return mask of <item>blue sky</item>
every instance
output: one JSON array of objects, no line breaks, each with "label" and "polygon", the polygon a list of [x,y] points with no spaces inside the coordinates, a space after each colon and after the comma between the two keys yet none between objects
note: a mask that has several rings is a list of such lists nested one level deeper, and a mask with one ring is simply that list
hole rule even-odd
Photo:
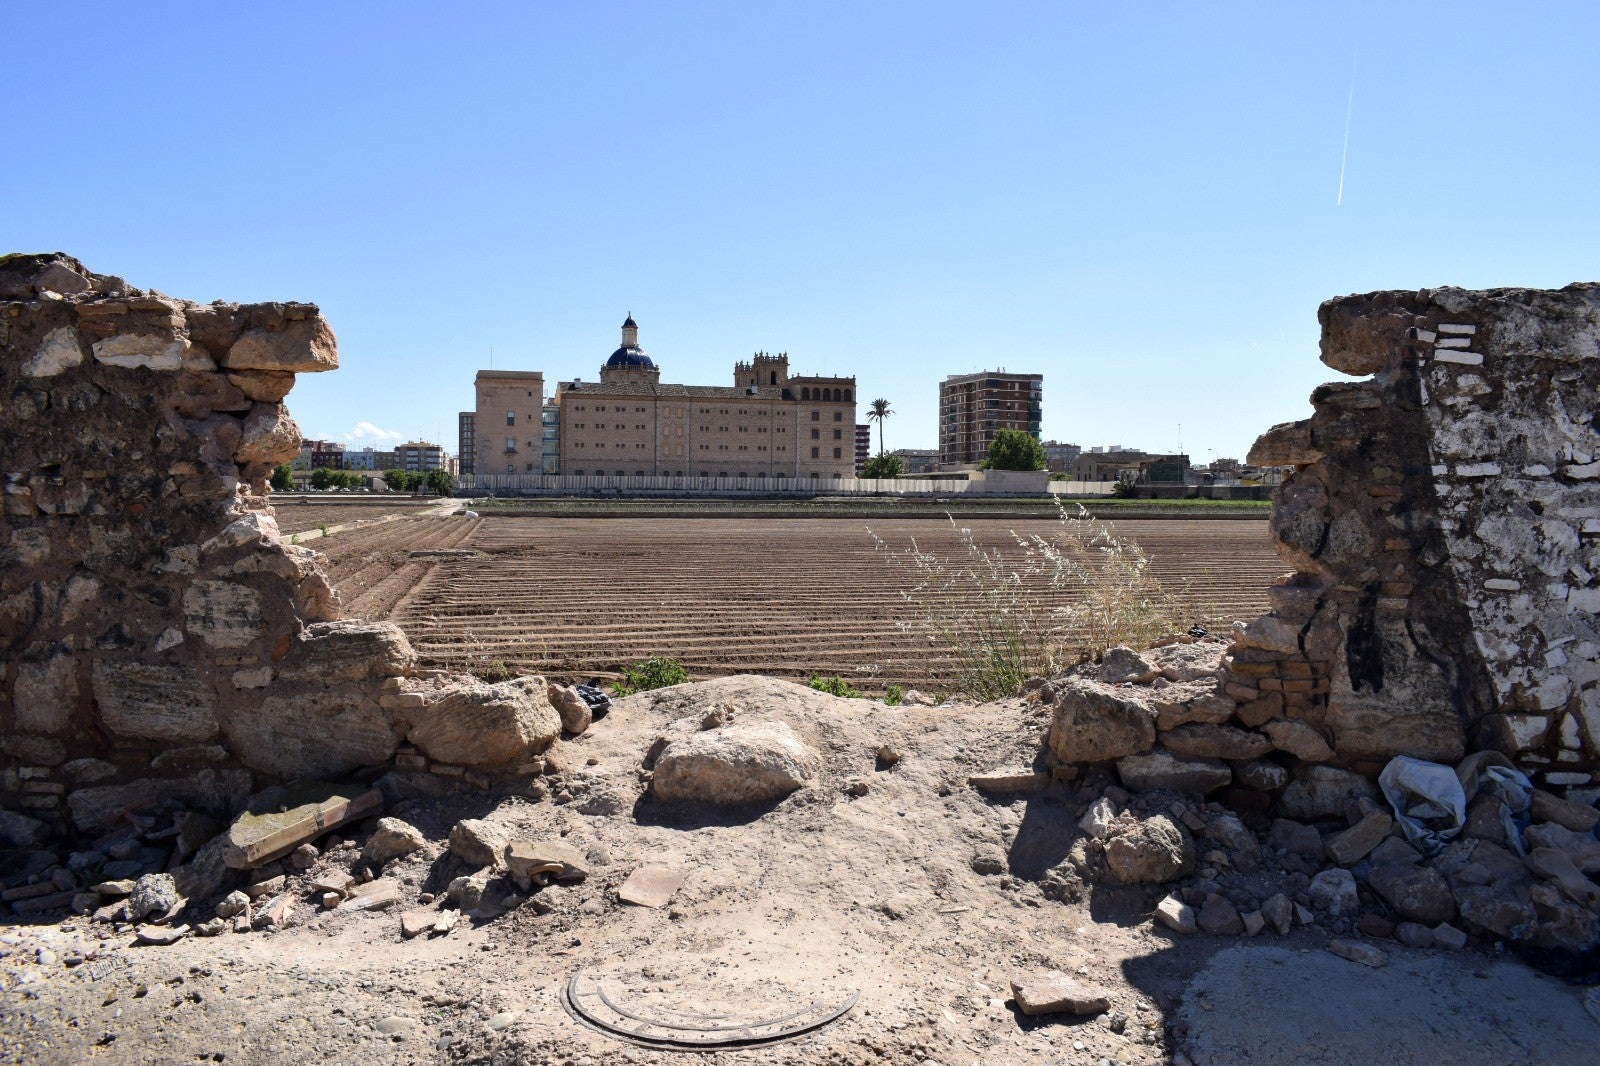
[{"label": "blue sky", "polygon": [[[891,399],[888,446],[934,446],[938,379],[994,366],[1045,374],[1044,435],[1066,441],[1239,456],[1268,424],[1305,416],[1309,390],[1335,375],[1317,362],[1316,304],[1340,293],[1449,284],[1550,286],[1600,278],[1600,5],[1589,3],[1094,4],[676,3],[11,5],[0,47],[12,107],[0,184],[0,250],[65,250],[97,270],[194,300],[316,300],[340,337],[341,370],[303,378],[287,401],[307,436],[380,440],[359,424],[455,446],[455,413],[472,405],[472,374],[485,365],[593,378],[630,309],[666,381],[721,384],[753,350],[787,351],[797,371],[857,374],[860,396]],[[1354,68],[1343,205],[1335,203]]]}]

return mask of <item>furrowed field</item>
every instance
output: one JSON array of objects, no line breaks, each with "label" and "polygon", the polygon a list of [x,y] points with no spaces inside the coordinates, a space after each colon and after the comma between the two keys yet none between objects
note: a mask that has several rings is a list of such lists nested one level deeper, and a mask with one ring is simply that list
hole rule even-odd
[{"label": "furrowed field", "polygon": [[[620,666],[657,654],[677,658],[697,678],[747,671],[794,678],[837,675],[871,693],[893,683],[938,691],[949,687],[954,667],[902,594],[917,581],[896,553],[912,543],[958,566],[968,557],[956,526],[946,520],[617,518],[411,517],[317,539],[349,614],[400,623],[427,664],[469,669],[492,677],[506,670],[577,679],[615,676]],[[1151,570],[1186,608],[1185,623],[1217,628],[1264,612],[1268,584],[1285,569],[1269,545],[1265,521],[1251,519],[1118,520],[1115,534],[1136,541],[1151,558]],[[1021,559],[1014,535],[1055,535],[1058,520],[969,521],[975,544]],[[459,558],[411,558],[409,552],[467,549],[481,554]],[[892,550],[888,554],[874,545],[873,532]]]}]

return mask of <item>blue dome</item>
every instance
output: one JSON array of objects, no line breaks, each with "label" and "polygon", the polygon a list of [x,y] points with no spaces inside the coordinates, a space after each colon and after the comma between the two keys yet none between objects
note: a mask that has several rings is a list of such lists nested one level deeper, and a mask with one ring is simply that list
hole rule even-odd
[{"label": "blue dome", "polygon": [[612,353],[606,364],[607,368],[642,368],[655,369],[655,365],[642,348],[635,346],[622,346]]}]

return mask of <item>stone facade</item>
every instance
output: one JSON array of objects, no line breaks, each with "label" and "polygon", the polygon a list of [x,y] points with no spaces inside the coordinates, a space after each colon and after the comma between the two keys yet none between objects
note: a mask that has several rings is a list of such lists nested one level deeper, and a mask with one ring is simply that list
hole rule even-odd
[{"label": "stone facade", "polygon": [[464,423],[460,438],[463,460],[471,454],[473,474],[544,474],[541,453],[541,416],[544,403],[544,385],[542,372],[479,370],[475,380],[476,403],[469,432]]},{"label": "stone facade", "polygon": [[540,678],[526,679],[497,706],[518,724],[482,767],[443,741],[424,759],[405,743],[425,723],[434,737],[443,734],[467,681],[418,672],[406,636],[393,625],[340,621],[338,601],[314,552],[281,540],[267,496],[272,466],[298,454],[301,435],[281,402],[297,374],[336,368],[334,335],[313,304],[195,305],[89,272],[68,256],[0,257],[0,446],[6,485],[0,535],[0,804],[59,832],[96,833],[142,809],[170,801],[226,813],[262,785],[303,776],[344,774],[410,754],[409,765],[462,775],[506,772],[544,749],[559,726]]},{"label": "stone facade", "polygon": [[[570,475],[656,476],[747,478],[755,481],[818,477],[847,478],[856,475],[855,382],[854,377],[790,375],[787,354],[759,353],[734,367],[732,386],[696,386],[659,383],[659,371],[637,344],[637,328],[630,317],[623,328],[623,345],[600,371],[600,382],[561,382],[553,402],[559,410],[560,473]],[[486,423],[480,408],[478,423],[480,436]]]}]

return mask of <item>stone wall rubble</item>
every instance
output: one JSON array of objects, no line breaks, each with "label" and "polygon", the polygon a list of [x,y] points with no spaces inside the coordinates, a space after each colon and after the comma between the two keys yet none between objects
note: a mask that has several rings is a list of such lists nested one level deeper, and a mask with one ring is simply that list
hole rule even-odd
[{"label": "stone wall rubble", "polygon": [[1272,613],[1236,629],[1226,644],[1179,642],[1138,657],[1123,649],[1095,669],[1053,681],[1052,757],[1059,767],[1116,759],[1123,779],[1182,781],[1194,792],[1239,785],[1271,791],[1342,773],[1348,782],[1373,777],[1397,754],[1455,765],[1472,751],[1501,751],[1538,783],[1592,795],[1600,759],[1600,551],[1600,284],[1550,291],[1445,289],[1351,296],[1321,307],[1323,361],[1366,380],[1327,384],[1314,391],[1312,418],[1274,427],[1251,449],[1251,464],[1295,467],[1276,493],[1270,531],[1293,571],[1271,588]]},{"label": "stone wall rubble", "polygon": [[487,686],[419,670],[406,636],[396,626],[345,620],[315,553],[280,538],[267,495],[271,469],[297,454],[301,434],[282,403],[297,375],[337,367],[335,337],[313,304],[194,304],[94,273],[59,254],[0,257],[0,454],[6,484],[0,542],[0,833],[19,846],[45,832],[99,834],[163,803],[229,815],[256,789],[295,778],[338,775],[394,765],[487,783],[497,775],[538,773],[538,756],[563,725],[539,677]]}]

